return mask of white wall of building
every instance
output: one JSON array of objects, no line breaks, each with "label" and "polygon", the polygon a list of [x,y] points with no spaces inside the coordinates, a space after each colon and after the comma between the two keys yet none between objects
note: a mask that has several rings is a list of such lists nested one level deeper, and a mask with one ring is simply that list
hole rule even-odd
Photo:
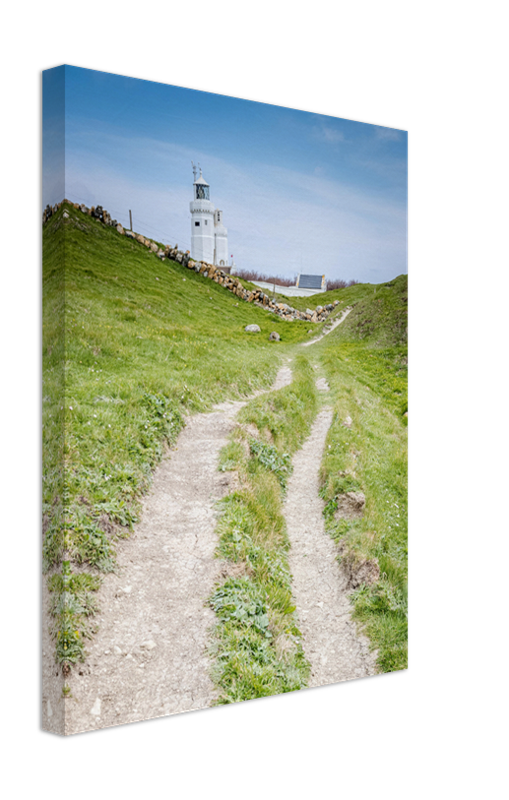
[{"label": "white wall of building", "polygon": [[205,261],[213,264],[215,243],[214,208],[213,204],[207,200],[201,199],[191,201],[190,205],[191,215],[191,257],[198,261]]},{"label": "white wall of building", "polygon": [[[300,297],[310,296],[323,293],[323,290],[319,289],[307,289],[294,286],[278,286],[276,283],[276,293],[291,297],[291,296]],[[274,289],[274,284],[272,283],[260,281],[252,281],[253,284],[262,288],[268,292],[272,292]]]},{"label": "white wall of building", "polygon": [[228,249],[227,230],[222,222],[223,212],[217,209],[216,210],[214,215],[215,225],[215,265],[223,267],[228,265]]}]

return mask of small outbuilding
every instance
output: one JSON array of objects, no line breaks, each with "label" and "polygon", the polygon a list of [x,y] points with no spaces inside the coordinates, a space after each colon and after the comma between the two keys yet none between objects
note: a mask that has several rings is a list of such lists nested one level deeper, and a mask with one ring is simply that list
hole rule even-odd
[{"label": "small outbuilding", "polygon": [[296,284],[297,288],[317,290],[320,291],[326,291],[326,284],[325,275],[313,275],[299,274]]}]

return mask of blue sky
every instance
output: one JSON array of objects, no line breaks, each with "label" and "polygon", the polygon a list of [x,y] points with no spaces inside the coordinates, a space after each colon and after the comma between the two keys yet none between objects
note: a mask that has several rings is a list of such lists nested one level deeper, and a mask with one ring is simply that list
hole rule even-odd
[{"label": "blue sky", "polygon": [[325,273],[326,277],[377,283],[407,271],[407,133],[399,130],[68,66],[43,73],[43,202],[53,204],[63,198],[62,125],[65,69],[65,197],[89,205],[102,204],[115,218],[127,225],[131,208],[135,230],[189,250],[191,227],[189,208],[193,179],[191,161],[200,162],[214,204],[222,210],[231,252],[238,267],[289,276],[300,272]]}]

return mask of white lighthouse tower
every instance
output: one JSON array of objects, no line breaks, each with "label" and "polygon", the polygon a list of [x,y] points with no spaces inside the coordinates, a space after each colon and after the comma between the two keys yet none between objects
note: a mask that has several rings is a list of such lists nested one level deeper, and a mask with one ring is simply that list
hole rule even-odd
[{"label": "white lighthouse tower", "polygon": [[210,199],[210,188],[208,183],[204,180],[201,169],[199,177],[197,177],[197,169],[193,162],[194,181],[193,186],[193,199],[190,204],[191,218],[191,257],[197,261],[203,261],[224,268],[228,265],[228,251],[227,230],[222,222],[223,212],[215,208]]}]

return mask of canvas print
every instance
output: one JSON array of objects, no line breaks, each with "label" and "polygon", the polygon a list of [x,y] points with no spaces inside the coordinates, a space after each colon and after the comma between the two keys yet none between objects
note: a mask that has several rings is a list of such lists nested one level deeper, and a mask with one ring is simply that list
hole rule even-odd
[{"label": "canvas print", "polygon": [[407,135],[406,131],[69,66],[43,72],[43,357],[42,726],[52,733],[71,734],[275,695],[293,694],[282,702],[298,702],[298,691],[407,668]]}]

